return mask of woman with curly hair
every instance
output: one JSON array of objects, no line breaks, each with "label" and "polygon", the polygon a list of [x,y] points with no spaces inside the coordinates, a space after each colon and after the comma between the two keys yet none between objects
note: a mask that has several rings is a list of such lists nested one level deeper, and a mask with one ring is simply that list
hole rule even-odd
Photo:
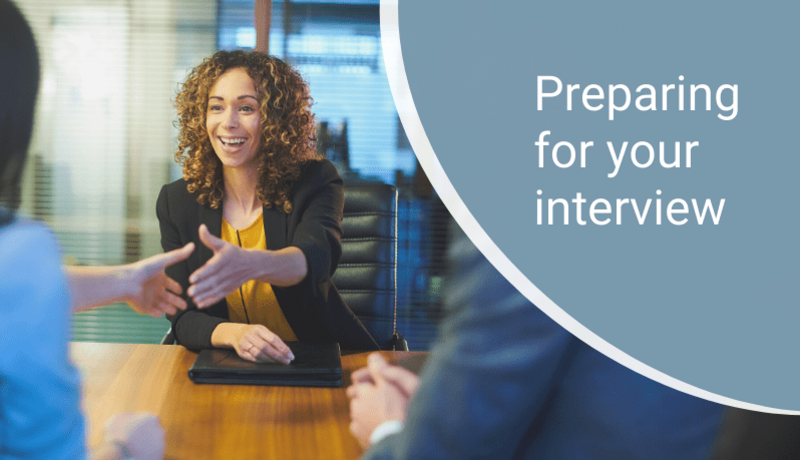
[{"label": "woman with curly hair", "polygon": [[194,241],[199,249],[184,263],[175,265],[166,272],[180,283],[189,296],[189,308],[170,317],[177,342],[189,348],[233,348],[243,360],[290,362],[294,357],[284,341],[336,341],[350,349],[378,349],[375,342],[341,298],[331,280],[341,254],[341,222],[343,210],[343,182],[332,164],[315,153],[315,129],[308,86],[299,74],[282,60],[259,52],[219,51],[191,71],[176,99],[180,132],[176,160],[183,165],[183,178],[163,187],[157,202],[163,249],[168,251]]}]

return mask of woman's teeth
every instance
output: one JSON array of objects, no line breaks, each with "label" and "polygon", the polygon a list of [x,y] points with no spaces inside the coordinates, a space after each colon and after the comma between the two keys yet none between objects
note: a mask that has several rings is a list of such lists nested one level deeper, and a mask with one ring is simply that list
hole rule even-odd
[{"label": "woman's teeth", "polygon": [[248,139],[244,138],[232,138],[228,139],[220,138],[221,142],[225,145],[232,145],[234,146],[243,144]]}]

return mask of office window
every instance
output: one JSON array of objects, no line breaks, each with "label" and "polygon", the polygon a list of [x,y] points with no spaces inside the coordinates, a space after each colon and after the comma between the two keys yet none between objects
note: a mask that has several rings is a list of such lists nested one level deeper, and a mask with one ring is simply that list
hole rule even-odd
[{"label": "office window", "polygon": [[[321,150],[336,163],[346,180],[378,180],[396,185],[402,194],[399,204],[398,292],[398,330],[406,336],[412,349],[428,349],[441,315],[441,296],[446,277],[447,234],[452,220],[420,170],[401,125],[392,98],[384,65],[380,39],[379,0],[311,1],[273,1],[269,42],[270,53],[285,59],[298,69],[308,82],[315,102],[313,109],[320,125],[318,131]],[[254,1],[224,0],[220,4],[219,47],[223,49],[252,48],[255,43],[253,32]]]},{"label": "office window", "polygon": [[[120,264],[162,252],[154,203],[161,186],[169,180],[175,141],[173,100],[178,83],[184,79],[188,68],[216,50],[216,0],[152,0],[131,2],[124,0],[26,0],[18,4],[33,28],[40,54],[42,76],[33,138],[24,180],[21,213],[45,222],[51,227],[61,243],[65,263],[88,265]],[[72,334],[76,340],[157,343],[170,325],[166,320],[137,315],[122,305],[75,315]]]}]

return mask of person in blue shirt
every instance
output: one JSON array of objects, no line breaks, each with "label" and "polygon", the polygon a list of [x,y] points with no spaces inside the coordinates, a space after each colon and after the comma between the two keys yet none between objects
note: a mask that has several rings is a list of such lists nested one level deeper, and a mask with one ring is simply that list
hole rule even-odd
[{"label": "person in blue shirt", "polygon": [[370,356],[368,367],[352,373],[348,395],[351,399],[351,432],[368,448],[363,460],[392,459],[475,459],[698,460],[710,457],[725,406],[691,396],[646,378],[603,355],[570,334],[532,304],[504,279],[463,234],[452,249],[451,266],[454,270],[446,300],[447,315],[420,377],[388,363],[377,354]]},{"label": "person in blue shirt", "polygon": [[[69,360],[68,349],[70,313],[124,300],[137,312],[159,316],[186,308],[179,285],[164,274],[165,267],[188,257],[194,249],[192,245],[128,265],[109,267],[61,267],[59,247],[52,233],[43,225],[16,216],[14,205],[19,202],[19,187],[33,125],[34,108],[39,76],[38,55],[31,30],[18,10],[9,0],[0,0],[0,202],[10,206],[0,207],[0,387],[0,459],[81,459],[86,457],[84,420],[80,410],[80,383],[78,373]],[[125,413],[113,417],[105,424],[105,442],[94,451],[94,458],[151,460],[163,458],[164,434],[156,415]]]}]

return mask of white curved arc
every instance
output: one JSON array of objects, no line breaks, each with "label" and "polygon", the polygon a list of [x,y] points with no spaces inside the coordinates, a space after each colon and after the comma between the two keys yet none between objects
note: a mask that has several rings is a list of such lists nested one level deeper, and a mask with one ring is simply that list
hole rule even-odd
[{"label": "white curved arc", "polygon": [[635,359],[608,343],[581,324],[560,308],[534,285],[502,252],[483,229],[460,198],[438,160],[426,135],[413,101],[403,62],[400,41],[398,0],[380,0],[380,22],[382,49],[389,82],[394,101],[404,129],[420,164],[445,205],[469,238],[502,275],[527,298],[565,329],[598,351],[632,370],[653,380],[685,393],[711,401],[729,406],[769,413],[800,415],[800,411],[792,411],[757,405],[721,396],[688,384],[663,373]]}]

